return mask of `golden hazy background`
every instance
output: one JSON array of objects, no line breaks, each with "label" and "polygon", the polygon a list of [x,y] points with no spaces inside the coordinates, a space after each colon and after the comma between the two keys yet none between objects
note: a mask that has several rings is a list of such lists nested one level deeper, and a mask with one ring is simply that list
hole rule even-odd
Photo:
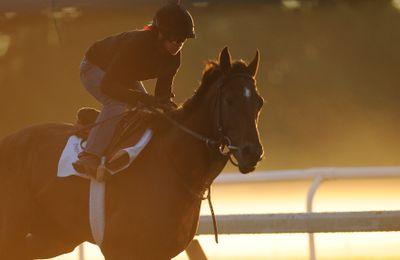
[{"label": "golden hazy background", "polygon": [[[175,80],[176,101],[183,101],[191,95],[197,86],[206,60],[216,58],[223,46],[229,46],[234,58],[252,59],[257,47],[261,52],[261,63],[257,79],[259,90],[267,101],[261,114],[260,131],[267,156],[258,169],[303,168],[321,166],[377,166],[400,165],[400,105],[400,0],[368,0],[252,1],[183,1],[195,18],[198,39],[187,42],[184,48],[182,66]],[[78,74],[79,64],[86,50],[94,41],[116,33],[141,27],[149,22],[162,1],[84,0],[55,0],[53,11],[49,0],[0,0],[0,137],[28,125],[47,122],[74,122],[76,110],[82,106],[100,106],[81,86]],[[232,186],[222,186],[215,189],[214,198],[217,214],[297,212],[304,211],[309,182],[290,182]],[[398,210],[399,186],[400,180],[333,181],[323,185],[315,198],[315,211],[388,210]],[[291,259],[308,259],[307,235],[265,235],[257,236],[221,236],[221,245],[214,245],[212,236],[199,237],[211,259]],[[384,233],[317,234],[317,255],[323,259],[399,259],[399,232]],[[145,82],[146,87],[153,91],[154,81]],[[55,16],[60,38],[57,34],[53,18]],[[209,214],[209,210],[203,207],[202,214]],[[226,171],[236,171],[229,165]],[[64,256],[58,259],[71,259]]]},{"label": "golden hazy background", "polygon": [[[198,85],[205,60],[216,58],[220,50],[228,45],[234,58],[252,59],[257,47],[261,52],[261,64],[257,78],[259,90],[267,101],[261,115],[260,131],[267,156],[259,169],[296,168],[318,166],[399,165],[400,129],[400,9],[399,1],[366,1],[183,1],[194,16],[198,39],[188,41],[183,51],[183,62],[175,82],[176,101],[182,101],[189,97]],[[48,122],[74,122],[76,110],[82,106],[99,106],[80,84],[78,73],[79,64],[86,50],[94,41],[119,32],[140,28],[149,22],[162,1],[148,1],[148,4],[119,1],[55,1],[53,12],[48,1],[20,1],[2,0],[0,18],[0,87],[2,99],[0,103],[1,137],[27,125]],[[146,87],[152,91],[154,82],[145,82]],[[60,40],[57,35],[52,14],[56,19]]]}]

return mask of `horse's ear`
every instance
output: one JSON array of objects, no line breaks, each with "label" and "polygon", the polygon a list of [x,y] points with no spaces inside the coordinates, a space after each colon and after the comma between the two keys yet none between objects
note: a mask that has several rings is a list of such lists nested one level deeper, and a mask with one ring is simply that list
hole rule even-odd
[{"label": "horse's ear", "polygon": [[258,51],[257,49],[256,54],[252,62],[248,65],[247,69],[249,73],[252,77],[256,77],[255,76],[257,73],[259,61],[259,49]]},{"label": "horse's ear", "polygon": [[229,47],[225,47],[221,52],[219,58],[219,63],[221,67],[222,70],[226,72],[227,71],[231,68],[231,57],[228,48]]}]

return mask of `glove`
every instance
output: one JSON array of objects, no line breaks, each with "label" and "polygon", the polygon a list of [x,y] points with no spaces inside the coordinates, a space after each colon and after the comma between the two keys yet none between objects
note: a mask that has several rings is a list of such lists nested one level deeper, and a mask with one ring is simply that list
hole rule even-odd
[{"label": "glove", "polygon": [[170,112],[176,110],[178,107],[176,103],[169,98],[160,100],[159,101],[157,106],[163,110],[165,112]]},{"label": "glove", "polygon": [[140,91],[131,91],[132,95],[132,101],[129,103],[133,106],[137,106],[138,104],[136,103],[140,102],[144,104],[145,106],[156,107],[157,107],[158,103],[158,100],[153,96]]}]

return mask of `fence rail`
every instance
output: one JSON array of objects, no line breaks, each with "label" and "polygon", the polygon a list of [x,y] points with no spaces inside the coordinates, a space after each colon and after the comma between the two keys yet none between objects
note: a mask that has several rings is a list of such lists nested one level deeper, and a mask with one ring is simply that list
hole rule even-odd
[{"label": "fence rail", "polygon": [[341,179],[356,179],[360,178],[364,179],[371,178],[400,178],[400,167],[397,166],[393,167],[327,167],[303,169],[267,171],[261,171],[248,174],[250,175],[232,174],[223,174],[217,177],[214,184],[247,183],[262,182],[287,181],[311,180],[318,177],[326,180]]},{"label": "fence rail", "polygon": [[[300,213],[278,214],[262,214],[240,215],[224,215],[218,216],[218,229],[220,234],[252,234],[275,233],[309,233],[332,232],[364,232],[387,231],[400,231],[400,211],[367,211],[365,212],[348,212],[316,213]],[[208,235],[213,234],[213,226],[212,221],[209,216],[201,216],[200,223],[197,235]]]}]

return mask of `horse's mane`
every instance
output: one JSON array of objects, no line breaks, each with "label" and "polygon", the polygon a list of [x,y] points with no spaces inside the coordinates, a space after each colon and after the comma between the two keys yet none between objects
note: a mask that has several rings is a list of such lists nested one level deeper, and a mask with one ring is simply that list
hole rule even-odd
[{"label": "horse's mane", "polygon": [[[173,117],[177,119],[191,113],[194,109],[198,107],[211,86],[218,78],[222,74],[221,68],[218,62],[211,60],[206,62],[205,68],[203,71],[201,82],[199,87],[195,90],[194,94],[185,101],[183,103],[178,110],[173,113]],[[247,73],[247,64],[242,60],[238,60],[233,62],[230,70],[227,74],[240,73]]]}]

